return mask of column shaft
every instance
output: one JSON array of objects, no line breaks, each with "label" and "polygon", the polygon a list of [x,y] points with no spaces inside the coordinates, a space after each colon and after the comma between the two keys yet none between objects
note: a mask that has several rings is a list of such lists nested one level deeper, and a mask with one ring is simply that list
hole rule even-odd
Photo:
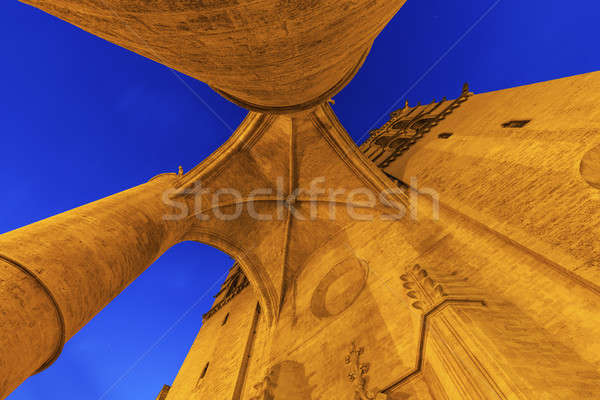
[{"label": "column shaft", "polygon": [[163,216],[175,213],[162,199],[163,194],[175,184],[176,176],[170,174],[158,177],[145,184],[10,232],[0,235],[0,349],[0,399],[4,398],[30,375],[50,365],[58,356],[64,343],[120,293],[166,250],[179,241],[185,229],[185,224],[175,221],[166,221]]}]

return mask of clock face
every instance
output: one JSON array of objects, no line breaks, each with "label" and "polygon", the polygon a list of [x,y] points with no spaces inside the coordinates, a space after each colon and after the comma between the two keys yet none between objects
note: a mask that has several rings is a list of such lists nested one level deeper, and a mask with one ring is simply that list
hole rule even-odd
[{"label": "clock face", "polygon": [[596,145],[595,147],[586,152],[581,161],[580,168],[580,173],[584,180],[591,186],[597,189],[600,189],[600,145]]}]

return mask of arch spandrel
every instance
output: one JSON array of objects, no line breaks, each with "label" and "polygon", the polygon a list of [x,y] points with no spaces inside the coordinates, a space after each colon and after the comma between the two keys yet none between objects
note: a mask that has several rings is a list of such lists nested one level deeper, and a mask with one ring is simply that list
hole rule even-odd
[{"label": "arch spandrel", "polygon": [[227,239],[211,233],[198,230],[193,230],[186,236],[186,240],[191,240],[212,246],[226,253],[236,260],[252,287],[263,310],[265,310],[264,314],[267,321],[270,324],[278,317],[274,312],[277,308],[278,301],[277,292],[269,276],[265,274],[265,269],[260,261],[256,259],[253,254],[246,253],[243,249],[238,247]]}]

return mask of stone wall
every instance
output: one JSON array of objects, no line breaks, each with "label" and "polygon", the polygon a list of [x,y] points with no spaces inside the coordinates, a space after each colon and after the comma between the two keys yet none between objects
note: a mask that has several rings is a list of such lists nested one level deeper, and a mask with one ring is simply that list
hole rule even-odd
[{"label": "stone wall", "polygon": [[[592,398],[600,389],[600,326],[595,322],[600,312],[600,297],[593,263],[597,258],[597,190],[578,174],[582,155],[599,144],[597,94],[599,73],[470,97],[385,169],[407,185],[412,215],[399,221],[353,221],[339,214],[337,229],[325,235],[315,235],[311,253],[295,253],[290,285],[276,319],[270,324],[262,318],[256,319],[256,297],[247,289],[205,323],[167,400],[194,399],[252,400],[389,399]],[[218,355],[219,363],[198,389],[197,380],[207,359]],[[433,188],[439,191],[439,205],[430,190],[419,192],[409,185],[411,176],[417,176],[419,188]],[[220,318],[231,311],[229,323],[222,328]]]}]

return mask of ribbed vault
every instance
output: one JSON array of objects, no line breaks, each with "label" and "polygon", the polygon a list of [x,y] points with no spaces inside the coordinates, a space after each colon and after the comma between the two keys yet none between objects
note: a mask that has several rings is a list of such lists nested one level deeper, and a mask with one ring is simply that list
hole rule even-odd
[{"label": "ribbed vault", "polygon": [[[184,239],[200,241],[214,246],[230,254],[238,260],[257,292],[269,318],[276,319],[286,298],[287,290],[303,263],[319,245],[354,221],[378,216],[392,206],[379,201],[378,195],[389,188],[387,179],[360,153],[327,104],[308,111],[289,115],[273,115],[250,113],[227,143],[205,161],[182,177],[173,199],[185,199],[191,212],[186,218],[190,228]],[[389,198],[398,205],[404,202],[397,193]],[[375,201],[365,193],[372,193]]]}]

